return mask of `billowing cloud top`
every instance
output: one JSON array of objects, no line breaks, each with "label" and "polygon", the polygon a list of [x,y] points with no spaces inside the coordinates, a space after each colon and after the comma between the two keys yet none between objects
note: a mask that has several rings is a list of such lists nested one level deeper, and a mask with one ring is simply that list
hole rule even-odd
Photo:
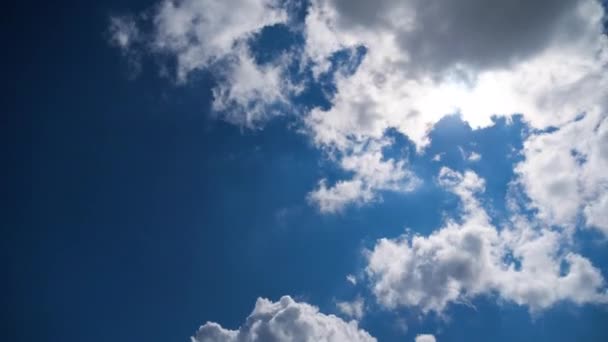
[{"label": "billowing cloud top", "polygon": [[257,300],[254,310],[247,319],[246,323],[237,330],[224,329],[217,323],[205,323],[192,338],[192,342],[239,342],[249,341],[254,342],[291,341],[314,342],[320,341],[331,342],[375,342],[376,340],[365,331],[360,329],[356,321],[346,322],[333,315],[326,315],[319,312],[318,308],[305,303],[298,303],[288,296],[284,296],[277,303],[261,298]]}]

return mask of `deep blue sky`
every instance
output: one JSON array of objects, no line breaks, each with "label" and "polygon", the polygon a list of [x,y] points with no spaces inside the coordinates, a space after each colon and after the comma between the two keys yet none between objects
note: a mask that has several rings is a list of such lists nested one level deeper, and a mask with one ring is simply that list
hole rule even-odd
[{"label": "deep blue sky", "polygon": [[[187,341],[201,323],[210,320],[234,329],[244,320],[258,296],[276,299],[287,293],[319,306],[324,312],[335,313],[334,301],[349,299],[360,289],[353,289],[343,278],[365,266],[361,250],[381,237],[398,235],[411,226],[424,235],[441,225],[442,212],[455,209],[456,198],[437,188],[432,180],[440,165],[429,160],[436,153],[445,153],[443,164],[460,171],[470,167],[486,180],[493,205],[501,209],[512,167],[518,156],[507,157],[507,146],[520,146],[525,128],[519,121],[473,132],[455,116],[444,119],[431,135],[433,142],[426,157],[413,155],[412,168],[428,181],[413,194],[385,194],[383,204],[349,209],[343,214],[323,216],[305,202],[306,195],[321,177],[336,177],[337,171],[305,137],[287,126],[289,120],[275,120],[262,131],[247,131],[209,118],[212,79],[203,73],[188,85],[176,87],[150,67],[131,80],[127,63],[107,41],[108,15],[124,11],[138,12],[154,3],[149,1],[85,3],[79,1],[45,2],[20,1],[4,11],[3,28],[3,146],[7,146],[4,183],[7,193],[0,251],[4,263],[2,315],[3,341]],[[450,309],[451,322],[444,322],[432,317],[422,321],[407,312],[387,313],[375,307],[361,325],[382,341],[411,341],[417,332],[440,329],[439,341],[472,341],[481,336],[497,336],[491,340],[608,341],[608,313],[605,308],[560,306],[532,320],[525,309],[481,298],[477,312],[464,306]],[[591,244],[582,247],[604,274],[608,274],[606,245]],[[463,161],[457,146],[482,153],[485,162],[470,166]],[[394,323],[398,314],[408,318],[409,332],[404,336]],[[402,148],[413,150],[411,144],[400,136]]]}]

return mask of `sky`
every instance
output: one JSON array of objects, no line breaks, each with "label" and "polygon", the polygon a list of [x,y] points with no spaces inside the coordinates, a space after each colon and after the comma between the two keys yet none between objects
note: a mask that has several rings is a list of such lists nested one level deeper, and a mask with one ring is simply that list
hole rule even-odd
[{"label": "sky", "polygon": [[608,335],[608,67],[606,4],[596,0],[483,1],[479,0],[348,0],[156,0],[79,2],[67,0],[49,3],[21,1],[6,8],[3,22],[5,82],[2,87],[5,204],[0,254],[4,261],[2,329],[6,341],[184,341],[197,342],[258,341],[607,341]]}]

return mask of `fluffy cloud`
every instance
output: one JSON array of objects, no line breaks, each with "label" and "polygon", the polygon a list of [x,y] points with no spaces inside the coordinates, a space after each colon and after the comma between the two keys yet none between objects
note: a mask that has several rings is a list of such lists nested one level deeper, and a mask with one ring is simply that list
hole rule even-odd
[{"label": "fluffy cloud", "polygon": [[[606,122],[608,90],[608,43],[603,31],[604,11],[597,0],[502,1],[499,5],[481,0],[378,0],[312,0],[301,28],[304,39],[300,71],[312,69],[311,85],[332,69],[333,57],[338,51],[364,49],[366,54],[353,72],[337,72],[329,108],[313,108],[302,117],[306,133],[348,176],[333,183],[323,178],[307,197],[323,213],[337,213],[349,205],[361,205],[381,199],[382,191],[405,192],[414,190],[420,181],[408,168],[408,161],[385,157],[383,150],[392,143],[385,133],[393,128],[413,141],[421,154],[429,143],[428,133],[443,116],[457,112],[474,128],[493,125],[492,116],[521,114],[535,131],[526,141],[523,153],[525,160],[516,167],[517,181],[527,194],[541,221],[515,215],[500,227],[494,225],[478,199],[485,182],[472,172],[462,174],[443,168],[437,182],[461,198],[463,216],[446,222],[442,228],[427,236],[406,236],[382,239],[369,251],[366,271],[377,301],[386,308],[416,307],[425,312],[442,312],[450,303],[465,302],[478,295],[492,295],[540,311],[564,300],[578,304],[607,302],[604,279],[587,258],[570,251],[568,230],[552,229],[550,225],[575,226],[578,217],[608,235],[608,126]],[[212,109],[222,118],[237,125],[252,128],[281,113],[277,105],[288,105],[294,88],[286,67],[294,61],[289,53],[262,65],[253,59],[248,40],[265,27],[289,22],[285,2],[272,0],[164,0],[146,16],[111,18],[111,42],[128,53],[138,44],[145,51],[175,59],[177,82],[187,82],[190,74],[198,70],[211,70],[217,78]],[[285,297],[275,303],[261,298],[245,324],[237,330],[228,330],[213,322],[202,326],[192,341],[288,340],[293,339],[339,341],[375,340],[353,322],[347,323],[335,316],[322,314],[314,307]],[[338,303],[338,308],[348,316],[361,317],[364,305],[362,301]],[[480,155],[473,153],[465,157],[474,162]],[[430,335],[419,335],[421,339],[435,339]]]},{"label": "fluffy cloud", "polygon": [[605,92],[599,87],[606,62],[606,38],[602,33],[602,8],[596,0],[560,1],[513,1],[500,6],[488,5],[486,1],[470,0],[432,2],[411,0],[407,1],[354,2],[314,0],[307,22],[307,48],[315,62],[321,64],[331,51],[361,45],[367,47],[367,54],[354,75],[337,79],[337,92],[330,110],[313,110],[307,118],[316,142],[344,148],[354,141],[383,137],[386,128],[396,128],[422,147],[428,143],[427,132],[441,117],[458,111],[474,127],[490,126],[492,115],[509,115],[522,112],[528,121],[539,127],[565,122],[599,101]]},{"label": "fluffy cloud", "polygon": [[[305,28],[307,56],[319,70],[327,69],[327,59],[336,51],[365,45],[367,53],[355,73],[336,77],[336,92],[330,109],[314,108],[305,118],[311,136],[317,145],[347,151],[368,141],[382,140],[388,128],[393,128],[407,136],[422,150],[429,143],[428,133],[435,123],[446,115],[458,112],[474,129],[492,125],[492,116],[499,115],[523,114],[526,121],[536,128],[561,125],[572,120],[583,112],[605,111],[602,102],[607,96],[606,66],[608,62],[608,43],[603,31],[603,9],[597,0],[580,0],[510,1],[499,6],[478,0],[436,1],[432,2],[413,0],[401,1],[385,0],[372,3],[364,1],[317,0],[312,2]],[[377,191],[393,190],[380,187],[365,187],[355,180],[336,183],[333,191],[327,194],[335,203],[339,198],[346,202],[368,203]],[[601,212],[590,208],[589,213]]]},{"label": "fluffy cloud", "polygon": [[320,211],[326,213],[332,213],[340,211],[347,205],[352,203],[361,204],[372,201],[378,197],[377,192],[383,190],[406,192],[414,190],[419,183],[418,178],[407,169],[404,161],[396,161],[392,159],[384,159],[381,149],[385,144],[368,144],[359,151],[352,151],[341,158],[339,163],[342,169],[353,174],[352,178],[348,180],[341,180],[328,188],[326,180],[321,180],[317,189],[308,195],[308,199],[319,207]]},{"label": "fluffy cloud", "polygon": [[608,168],[608,123],[604,112],[595,111],[587,113],[582,119],[564,125],[554,132],[535,134],[526,141],[524,151],[525,160],[516,167],[520,180],[532,202],[532,206],[539,210],[539,217],[551,224],[566,226],[574,226],[578,215],[584,215],[588,224],[599,229],[608,235],[608,176],[606,172]]},{"label": "fluffy cloud", "polygon": [[218,324],[209,322],[200,327],[196,335],[192,338],[192,342],[206,342],[283,341],[290,341],[315,342],[319,341],[330,342],[375,342],[376,340],[365,331],[359,328],[356,321],[346,322],[333,315],[326,315],[319,312],[318,308],[305,303],[298,303],[288,296],[284,296],[276,303],[260,297],[257,301],[255,307],[245,323],[237,330],[231,330],[223,328]]},{"label": "fluffy cloud", "polygon": [[[608,190],[604,190],[604,194],[598,197],[593,201],[585,205],[584,212],[587,222],[590,226],[594,227],[602,231],[604,235],[608,236]],[[602,189],[605,189],[605,185],[603,185]]]},{"label": "fluffy cloud", "polygon": [[286,103],[289,91],[289,87],[282,75],[285,71],[286,63],[279,62],[266,65],[258,65],[250,55],[248,48],[241,44],[234,51],[229,62],[224,65],[224,69],[217,70],[216,75],[218,83],[213,90],[213,108],[216,114],[226,121],[239,126],[251,128],[257,128],[270,118],[283,114],[280,110],[272,107]]},{"label": "fluffy cloud", "polygon": [[235,0],[221,1],[199,0],[183,0],[179,1],[165,0],[160,5],[154,16],[155,33],[152,39],[153,46],[156,50],[168,53],[176,57],[178,64],[178,77],[183,80],[190,71],[209,67],[213,63],[233,53],[236,45],[241,41],[266,26],[285,22],[287,15],[275,0]]},{"label": "fluffy cloud", "polygon": [[238,125],[252,128],[272,117],[281,113],[271,107],[276,104],[285,102],[289,87],[284,75],[286,65],[284,60],[278,60],[263,66],[255,63],[246,41],[264,27],[287,22],[287,13],[275,0],[237,0],[223,1],[193,0],[173,1],[167,0],[162,3],[154,17],[155,33],[151,40],[152,49],[158,53],[167,54],[175,58],[177,62],[177,80],[184,82],[191,72],[197,70],[214,68],[217,84],[213,91],[214,98],[213,109],[221,118]]},{"label": "fluffy cloud", "polygon": [[[263,65],[256,64],[248,45],[248,40],[266,26],[286,23],[288,13],[274,0],[233,0],[223,1],[201,0],[164,0],[153,10],[151,15],[140,16],[138,21],[128,17],[111,18],[110,30],[114,44],[129,52],[143,50],[157,55],[170,57],[176,64],[175,77],[178,83],[187,82],[189,74],[198,70],[208,70],[213,71],[217,84],[213,91],[214,98],[213,105],[214,112],[223,119],[240,126],[255,128],[261,123],[282,113],[273,107],[286,102],[286,98],[292,88],[284,74],[289,59],[287,55]],[[151,24],[153,28],[150,32],[141,30],[138,26],[145,27]],[[133,42],[137,42],[141,46],[133,47]]]},{"label": "fluffy cloud", "polygon": [[459,221],[449,220],[445,226],[428,236],[401,237],[396,239],[381,239],[368,254],[368,264],[366,270],[372,285],[372,291],[381,305],[391,309],[399,307],[416,307],[424,313],[433,311],[441,314],[450,303],[467,302],[476,296],[496,294],[502,299],[530,307],[530,312],[537,312],[550,307],[560,301],[565,300],[578,304],[607,302],[608,298],[602,274],[586,258],[567,250],[564,237],[560,232],[534,226],[522,217],[518,217],[501,229],[494,227],[485,211],[476,198],[484,188],[484,181],[470,171],[463,174],[444,168],[440,172],[438,182],[461,198],[463,215]]},{"label": "fluffy cloud", "polygon": [[428,334],[419,334],[421,335],[417,335],[415,339],[415,342],[436,342],[436,339],[434,335]]},{"label": "fluffy cloud", "polygon": [[[382,0],[378,1],[312,0],[302,25],[293,25],[304,35],[304,45],[295,53],[286,53],[276,60],[260,65],[253,58],[247,40],[266,26],[289,23],[288,2],[273,0],[185,0],[179,1],[163,0],[147,18],[153,29],[145,34],[130,20],[115,18],[110,25],[114,44],[128,50],[136,42],[145,41],[146,51],[173,57],[177,63],[176,79],[183,83],[194,70],[213,70],[217,78],[212,109],[222,118],[239,126],[255,128],[286,110],[300,112],[289,99],[307,83],[293,85],[289,63],[299,63],[304,75],[310,67],[315,79],[330,71],[335,53],[365,47],[365,55],[354,72],[337,72],[334,76],[336,93],[330,97],[331,108],[313,108],[303,116],[306,131],[317,146],[325,151],[352,177],[329,184],[323,179],[307,198],[324,213],[338,212],[350,204],[360,205],[380,199],[383,191],[409,191],[415,187],[415,179],[403,161],[387,159],[376,145],[387,143],[386,130],[393,129],[407,136],[422,153],[429,142],[428,133],[443,116],[457,112],[474,128],[493,125],[492,116],[519,114],[534,128],[565,125],[582,113],[606,113],[605,100],[608,96],[608,43],[603,31],[604,10],[597,0],[570,0],[510,1],[498,5],[479,0],[424,1],[420,0]],[[607,199],[586,203],[587,194],[577,192],[562,215],[566,216],[582,207],[588,223],[606,230],[602,215]],[[372,175],[353,169],[352,164],[367,160],[380,173]],[[539,208],[544,206],[536,190],[527,185],[531,197]],[[555,192],[570,193],[570,180],[563,180],[564,189]],[[521,166],[522,175],[533,168]],[[344,61],[351,70],[352,59]],[[548,218],[550,209],[544,210]]]}]

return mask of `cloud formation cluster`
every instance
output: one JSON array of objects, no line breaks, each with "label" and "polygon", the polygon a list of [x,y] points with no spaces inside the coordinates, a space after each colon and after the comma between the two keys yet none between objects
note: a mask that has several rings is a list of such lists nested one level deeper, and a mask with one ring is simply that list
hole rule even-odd
[{"label": "cloud formation cluster", "polygon": [[[276,0],[232,0],[224,1],[202,0],[184,0],[178,1],[164,0],[148,15],[137,17],[111,17],[111,40],[126,52],[134,51],[137,47],[135,43],[142,49],[158,56],[167,56],[175,61],[175,78],[179,84],[187,82],[189,75],[196,71],[205,70],[213,70],[217,83],[213,90],[213,109],[220,118],[237,125],[255,129],[259,124],[281,113],[271,108],[276,104],[285,102],[290,86],[284,74],[286,66],[280,62],[263,65],[257,64],[246,41],[265,27],[285,23],[288,19],[288,12]],[[145,24],[153,24],[152,32],[143,32],[139,27]]]},{"label": "cloud formation cluster", "polygon": [[[422,155],[429,144],[429,132],[440,119],[456,112],[475,129],[494,125],[493,117],[520,114],[533,131],[526,139],[514,180],[538,214],[531,218],[514,211],[508,220],[497,227],[479,201],[485,182],[470,171],[459,173],[444,167],[437,182],[460,198],[463,212],[429,235],[380,239],[368,253],[366,272],[377,301],[386,308],[411,307],[426,312],[442,313],[452,303],[467,302],[478,295],[492,295],[538,312],[564,300],[578,304],[607,302],[604,278],[588,259],[570,250],[572,234],[582,218],[585,224],[608,235],[608,72],[608,39],[603,32],[605,12],[598,0],[556,0],[487,2],[483,0],[311,0],[304,20],[289,29],[303,37],[303,46],[263,64],[256,61],[247,41],[270,25],[290,25],[289,1],[259,0],[164,0],[146,17],[111,19],[112,43],[129,53],[136,44],[157,56],[169,56],[176,61],[175,79],[183,83],[196,70],[211,70],[217,78],[212,108],[224,120],[243,127],[255,128],[281,113],[276,105],[284,105],[300,113],[290,96],[330,75],[336,91],[328,95],[329,107],[306,108],[300,118],[306,134],[348,176],[333,182],[322,178],[306,198],[323,213],[336,213],[351,205],[359,206],[382,199],[382,192],[411,192],[421,183],[409,167],[408,160],[384,155],[393,142],[386,132],[391,129],[408,137]],[[353,323],[319,313],[315,307],[284,297],[277,304],[261,298],[244,326],[232,331],[211,322],[203,325],[192,341],[301,340],[375,340]],[[340,310],[351,317],[363,317],[364,300],[340,303]],[[335,59],[336,54],[346,51],[354,55],[365,51],[360,61]],[[304,81],[292,79],[294,55]],[[138,24],[145,20],[154,29],[145,33]],[[419,335],[417,341],[435,341],[433,335]],[[471,153],[467,159],[480,162],[482,156]]]},{"label": "cloud formation cluster", "polygon": [[[213,70],[219,80],[214,92],[213,108],[220,117],[237,125],[253,128],[282,113],[277,104],[298,112],[289,97],[315,81],[294,81],[287,70],[297,54],[302,73],[310,67],[315,79],[334,71],[336,93],[330,96],[331,108],[313,108],[302,116],[306,131],[317,146],[328,153],[350,177],[331,184],[323,179],[307,198],[324,213],[338,212],[351,204],[360,205],[378,200],[384,191],[408,192],[416,188],[416,176],[407,170],[407,162],[384,157],[381,147],[392,143],[386,136],[387,130],[393,129],[407,136],[422,153],[429,142],[428,133],[442,117],[458,112],[474,129],[493,125],[492,116],[520,114],[534,129],[565,125],[583,113],[606,117],[608,43],[603,31],[604,10],[598,0],[575,0],[509,1],[491,5],[481,0],[406,1],[386,0],[374,1],[312,0],[303,23],[290,28],[304,37],[304,44],[296,54],[288,53],[268,63],[258,64],[253,57],[247,41],[266,26],[290,24],[289,2],[242,0],[219,1],[203,0],[163,1],[148,18],[155,28],[145,36],[133,20],[114,18],[110,26],[115,44],[129,50],[134,41],[145,41],[146,50],[173,57],[177,62],[176,77],[182,83],[195,70]],[[333,57],[341,51],[350,51],[355,55],[360,47],[365,47],[365,55],[353,72],[336,72],[331,67],[336,61]],[[378,172],[370,174],[353,167],[359,160],[369,160]],[[605,201],[600,200],[585,210],[592,216]],[[536,192],[523,175],[523,182],[533,198]],[[354,62],[348,59],[340,62],[350,66]],[[531,168],[521,166],[522,173]]]},{"label": "cloud formation cluster", "polygon": [[[354,74],[338,77],[336,83],[337,92],[329,110],[313,109],[306,118],[311,136],[318,145],[348,151],[369,141],[382,140],[388,128],[397,129],[422,149],[429,143],[428,133],[436,122],[446,115],[458,112],[474,129],[493,125],[492,116],[499,115],[523,114],[526,121],[537,128],[560,125],[570,121],[584,112],[601,112],[604,116],[606,108],[602,102],[607,96],[606,66],[608,59],[607,38],[602,33],[603,8],[594,0],[512,1],[489,5],[479,0],[437,1],[362,1],[316,0],[312,4],[306,23],[306,51],[311,61],[322,69],[334,51],[366,46],[367,54]],[[391,189],[381,186],[362,187],[357,198],[350,192],[343,191],[344,183],[338,182],[330,190],[346,204],[350,202],[369,202],[374,198],[368,194]]]},{"label": "cloud formation cluster", "polygon": [[[387,128],[396,128],[422,147],[428,143],[427,132],[441,117],[458,111],[474,128],[490,125],[492,116],[522,113],[533,126],[542,127],[565,122],[597,103],[604,91],[596,88],[600,77],[606,62],[606,38],[602,33],[602,6],[595,0],[512,1],[490,6],[479,0],[435,1],[396,1],[386,0],[372,3],[365,1],[315,0],[306,21],[307,48],[313,62],[321,64],[334,51],[359,45],[365,46],[368,52],[355,74],[338,80],[338,90],[331,109],[312,111],[309,120],[316,142],[344,147],[354,140],[381,138]],[[587,94],[583,100],[577,94]]]},{"label": "cloud formation cluster", "polygon": [[471,171],[462,174],[443,167],[437,181],[460,198],[462,205],[462,218],[449,220],[445,226],[427,236],[402,237],[395,239],[380,239],[368,254],[368,264],[366,270],[371,280],[373,292],[380,304],[390,309],[401,307],[419,308],[423,313],[434,312],[441,314],[450,303],[466,303],[478,295],[496,295],[505,300],[529,307],[531,312],[538,312],[564,300],[578,304],[593,303],[606,303],[608,299],[604,280],[600,272],[589,260],[578,254],[568,251],[564,236],[559,232],[543,227],[537,227],[522,217],[516,217],[504,227],[496,228],[477,198],[484,189],[484,181]]}]

